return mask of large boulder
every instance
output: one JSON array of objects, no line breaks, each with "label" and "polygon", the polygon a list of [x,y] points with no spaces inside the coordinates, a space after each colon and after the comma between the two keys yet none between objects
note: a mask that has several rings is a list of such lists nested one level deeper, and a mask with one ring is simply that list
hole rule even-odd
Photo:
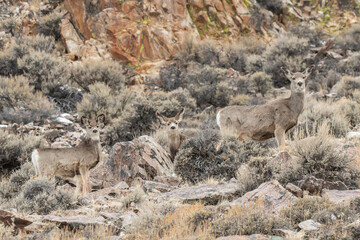
[{"label": "large boulder", "polygon": [[142,136],[132,141],[121,142],[114,145],[110,153],[109,157],[104,163],[103,167],[107,169],[106,174],[112,173],[112,177],[119,181],[124,181],[130,185],[135,178],[140,178],[146,180],[152,180],[158,176],[171,176],[174,170],[174,166],[169,155],[152,137],[146,136]]},{"label": "large boulder", "polygon": [[351,201],[356,199],[359,198],[360,198],[360,189],[352,190],[330,190],[324,189],[322,192],[322,196],[324,196],[327,198],[332,202],[338,204],[350,204]]},{"label": "large boulder", "polygon": [[270,212],[277,212],[283,208],[288,206],[292,204],[297,198],[291,193],[283,187],[280,184],[277,180],[271,180],[273,181],[266,182],[262,184],[256,189],[247,193],[243,196],[233,201],[233,205],[247,205],[251,203],[254,203],[258,201],[263,201],[265,208]]}]

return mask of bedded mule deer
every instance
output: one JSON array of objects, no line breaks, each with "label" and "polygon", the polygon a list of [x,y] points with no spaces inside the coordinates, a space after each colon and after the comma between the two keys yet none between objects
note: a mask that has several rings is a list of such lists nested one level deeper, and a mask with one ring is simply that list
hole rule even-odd
[{"label": "bedded mule deer", "polygon": [[170,155],[173,160],[175,156],[182,143],[186,140],[186,136],[180,133],[178,124],[182,121],[185,109],[183,108],[177,113],[176,117],[168,118],[162,115],[157,112],[156,115],[157,117],[163,125],[167,125],[168,138],[168,142],[170,154]]},{"label": "bedded mule deer", "polygon": [[297,124],[298,118],[304,107],[305,87],[305,82],[311,73],[313,68],[313,66],[302,72],[293,73],[283,67],[282,70],[291,83],[291,97],[283,99],[278,99],[263,105],[251,106],[229,106],[222,109],[217,113],[216,120],[222,134],[235,135],[240,141],[245,140],[249,140],[262,141],[271,138],[275,136],[280,150],[284,150],[285,146],[285,133]]},{"label": "bedded mule deer", "polygon": [[77,184],[77,190],[82,192],[84,194],[89,192],[88,185],[89,171],[93,168],[100,162],[101,158],[100,133],[100,129],[104,127],[105,117],[102,113],[95,119],[90,120],[83,116],[81,119],[81,124],[85,126],[86,130],[86,137],[80,142],[78,146],[71,148],[41,148],[35,149],[32,153],[32,162],[35,168],[36,176],[57,176],[67,178],[80,177],[80,178]]}]

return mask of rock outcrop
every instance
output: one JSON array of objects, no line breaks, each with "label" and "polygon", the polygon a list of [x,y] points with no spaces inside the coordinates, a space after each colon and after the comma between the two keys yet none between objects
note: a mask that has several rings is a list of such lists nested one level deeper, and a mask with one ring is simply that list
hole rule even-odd
[{"label": "rock outcrop", "polygon": [[236,180],[232,180],[226,183],[217,185],[209,185],[193,186],[185,188],[181,188],[174,190],[170,192],[164,193],[157,195],[154,198],[160,201],[176,200],[185,203],[189,203],[199,201],[204,202],[208,204],[216,204],[220,201],[225,199],[230,200],[234,199],[242,193],[242,187]]},{"label": "rock outcrop", "polygon": [[174,170],[174,166],[169,155],[152,137],[146,136],[142,136],[132,141],[121,142],[114,145],[112,149],[109,157],[104,163],[104,167],[111,171],[114,178],[120,181],[125,181],[130,185],[135,178],[140,178],[146,180],[152,180],[157,176],[171,176]]},{"label": "rock outcrop", "polygon": [[233,202],[233,205],[247,205],[250,203],[254,203],[257,201],[263,201],[265,209],[266,209],[270,212],[277,212],[283,208],[288,206],[298,198],[283,187],[280,184],[276,179],[272,181],[263,183],[256,189],[247,193],[243,196]]}]

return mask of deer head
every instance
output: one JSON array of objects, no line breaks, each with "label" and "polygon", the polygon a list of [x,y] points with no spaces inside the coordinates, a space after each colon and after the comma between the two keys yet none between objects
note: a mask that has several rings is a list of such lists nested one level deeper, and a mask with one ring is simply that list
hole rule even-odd
[{"label": "deer head", "polygon": [[100,139],[100,130],[104,127],[105,123],[105,116],[104,114],[100,114],[94,119],[89,120],[87,117],[83,116],[81,118],[81,124],[85,126],[87,134],[88,137],[95,141],[99,141]]},{"label": "deer head", "polygon": [[175,117],[169,118],[166,117],[162,115],[157,112],[156,115],[159,120],[160,120],[161,124],[166,125],[167,125],[169,130],[172,131],[177,131],[178,129],[178,124],[182,121],[185,109],[183,107],[177,114]]},{"label": "deer head", "polygon": [[293,73],[291,71],[283,67],[281,68],[285,76],[290,80],[291,84],[291,90],[292,92],[303,93],[305,92],[305,83],[307,79],[311,74],[314,67],[313,65],[309,67],[304,70],[306,71]]}]

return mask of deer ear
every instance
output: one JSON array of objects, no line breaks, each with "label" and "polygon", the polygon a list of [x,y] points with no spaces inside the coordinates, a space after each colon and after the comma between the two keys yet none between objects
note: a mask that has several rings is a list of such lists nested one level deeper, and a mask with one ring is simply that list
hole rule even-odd
[{"label": "deer ear", "polygon": [[103,114],[101,114],[97,116],[97,123],[101,123],[104,124],[105,122],[105,115]]},{"label": "deer ear", "polygon": [[165,117],[157,112],[156,113],[156,117],[160,120],[161,124],[166,124],[166,120]]},{"label": "deer ear", "polygon": [[80,121],[82,125],[86,126],[87,124],[88,126],[89,121],[87,117],[83,116],[81,117],[81,121]]},{"label": "deer ear", "polygon": [[185,109],[183,108],[182,108],[179,113],[175,116],[175,119],[179,121],[182,121]]},{"label": "deer ear", "polygon": [[292,74],[290,70],[289,70],[285,67],[281,67],[281,69],[285,76],[290,80],[291,80]]},{"label": "deer ear", "polygon": [[303,73],[306,77],[307,79],[313,71],[315,66],[313,65],[309,66],[311,67],[306,68],[304,72]]}]

